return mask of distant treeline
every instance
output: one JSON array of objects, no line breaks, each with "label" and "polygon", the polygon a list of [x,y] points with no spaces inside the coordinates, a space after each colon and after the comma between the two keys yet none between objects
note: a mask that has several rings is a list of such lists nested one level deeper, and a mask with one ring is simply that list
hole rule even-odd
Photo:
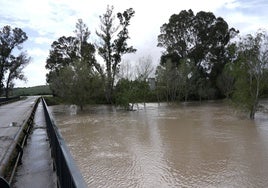
[{"label": "distant treeline", "polygon": [[[150,58],[142,58],[136,70],[136,75],[134,69],[130,66],[123,68],[122,59],[125,54],[134,53],[138,50],[128,44],[129,35],[128,28],[131,19],[136,12],[131,8],[121,13],[113,14],[113,7],[108,6],[106,12],[100,16],[100,26],[96,33],[98,42],[92,43],[90,39],[91,32],[85,23],[80,18],[76,24],[73,36],[62,36],[52,43],[50,52],[46,62],[47,76],[47,81],[54,95],[71,104],[76,104],[82,109],[85,104],[104,102],[122,106],[130,110],[135,103],[154,101],[164,101],[171,102],[195,100],[200,100],[230,99],[234,105],[249,113],[249,116],[252,120],[259,106],[259,98],[264,96],[267,92],[268,82],[268,33],[264,30],[258,30],[255,34],[241,35],[237,29],[229,27],[228,23],[221,17],[217,17],[211,12],[200,11],[195,14],[192,10],[183,10],[177,14],[172,14],[169,20],[160,27],[160,33],[157,37],[158,41],[157,46],[163,49],[162,54],[154,75]],[[101,57],[101,61],[96,57]]]},{"label": "distant treeline", "polygon": [[28,87],[24,87],[14,88],[12,92],[12,95],[15,96],[27,96],[44,95],[51,95],[52,93],[49,86],[47,85],[42,85],[40,86]]}]

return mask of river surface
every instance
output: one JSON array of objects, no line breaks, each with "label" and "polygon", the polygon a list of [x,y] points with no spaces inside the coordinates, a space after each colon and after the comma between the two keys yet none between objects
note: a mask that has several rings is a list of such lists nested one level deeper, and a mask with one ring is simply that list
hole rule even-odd
[{"label": "river surface", "polygon": [[[123,111],[110,106],[90,106],[83,112],[72,113],[69,106],[54,106],[50,108],[56,122],[69,148],[89,187],[174,187],[268,187],[268,112],[256,113],[256,120],[249,120],[224,103],[220,102],[205,102],[203,103],[187,103],[178,105],[156,104],[147,104],[145,108],[141,108],[136,111]],[[268,108],[268,100],[261,103]]]}]

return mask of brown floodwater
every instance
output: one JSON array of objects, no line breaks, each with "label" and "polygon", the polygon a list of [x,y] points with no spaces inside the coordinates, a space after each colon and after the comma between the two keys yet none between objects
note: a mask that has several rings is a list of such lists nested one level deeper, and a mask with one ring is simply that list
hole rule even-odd
[{"label": "brown floodwater", "polygon": [[[69,148],[89,187],[191,187],[268,187],[268,112],[257,112],[255,120],[250,120],[222,102],[206,102],[196,103],[184,103],[179,105],[155,104],[148,104],[136,111],[123,111],[110,106],[90,106],[85,111],[76,113],[70,112],[70,106],[56,106],[50,107],[56,122]],[[262,102],[268,109],[268,100]]]}]

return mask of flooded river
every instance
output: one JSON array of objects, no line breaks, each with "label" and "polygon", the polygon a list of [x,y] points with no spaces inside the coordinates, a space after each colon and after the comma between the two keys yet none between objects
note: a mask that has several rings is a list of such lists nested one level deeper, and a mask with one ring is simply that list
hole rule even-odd
[{"label": "flooded river", "polygon": [[[268,187],[268,113],[257,113],[255,121],[247,119],[227,105],[221,102],[205,102],[203,103],[190,103],[177,105],[155,104],[147,104],[145,108],[135,111],[128,112],[116,109],[110,106],[92,106],[83,112],[78,112],[75,116],[68,106],[56,106],[50,107],[57,124],[69,148],[89,187],[186,187]],[[268,101],[261,102],[268,108]]]}]

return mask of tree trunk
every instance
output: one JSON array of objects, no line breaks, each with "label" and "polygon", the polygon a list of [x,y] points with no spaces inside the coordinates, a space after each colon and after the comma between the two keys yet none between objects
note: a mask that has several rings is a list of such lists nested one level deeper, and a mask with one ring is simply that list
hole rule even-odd
[{"label": "tree trunk", "polygon": [[5,94],[6,98],[9,98],[9,89],[10,77],[10,73],[7,80],[5,91]]},{"label": "tree trunk", "polygon": [[9,88],[7,86],[5,89],[5,97],[8,98],[9,98]]},{"label": "tree trunk", "polygon": [[83,105],[80,105],[80,110],[83,111],[84,107]]},{"label": "tree trunk", "polygon": [[185,88],[185,92],[184,96],[185,94],[184,99],[186,103],[188,99],[188,92]]},{"label": "tree trunk", "polygon": [[105,94],[107,102],[107,103],[111,104],[112,92],[111,80],[109,79],[112,79],[108,77],[107,80],[108,78],[105,89]]},{"label": "tree trunk", "polygon": [[255,117],[255,109],[253,107],[250,112],[250,119],[252,119],[252,121]]},{"label": "tree trunk", "polygon": [[257,110],[258,103],[256,100],[251,108],[250,113],[250,119],[254,120],[253,119],[255,118],[255,114]]},{"label": "tree trunk", "polygon": [[250,119],[254,119],[255,118],[255,114],[257,110],[258,104],[260,85],[260,80],[257,76],[256,81],[257,79],[257,84],[256,93],[254,98],[255,98],[254,104],[252,106],[250,113]]},{"label": "tree trunk", "polygon": [[110,86],[108,85],[107,84],[106,91],[106,99],[108,104],[112,104],[112,90]]},{"label": "tree trunk", "polygon": [[0,95],[4,93],[4,90],[2,90],[4,86],[3,81],[2,83],[4,76],[4,67],[5,66],[1,65],[3,61],[0,61]]}]

